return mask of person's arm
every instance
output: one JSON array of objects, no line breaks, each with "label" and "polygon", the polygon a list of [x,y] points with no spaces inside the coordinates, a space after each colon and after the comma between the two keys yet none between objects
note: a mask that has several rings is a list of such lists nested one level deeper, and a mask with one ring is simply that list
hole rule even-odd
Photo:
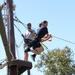
[{"label": "person's arm", "polygon": [[52,39],[52,35],[50,34],[46,34],[41,40],[40,42],[44,42],[50,39],[51,37]]},{"label": "person's arm", "polygon": [[47,38],[49,35],[50,34],[46,34],[43,38]]},{"label": "person's arm", "polygon": [[35,30],[31,30],[31,33],[33,37],[36,37],[36,33]]},{"label": "person's arm", "polygon": [[35,37],[37,35],[34,33],[32,33],[32,36]]}]

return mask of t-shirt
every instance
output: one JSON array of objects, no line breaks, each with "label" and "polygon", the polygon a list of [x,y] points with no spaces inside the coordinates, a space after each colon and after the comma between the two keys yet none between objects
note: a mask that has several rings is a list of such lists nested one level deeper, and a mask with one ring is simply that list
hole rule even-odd
[{"label": "t-shirt", "polygon": [[30,39],[32,40],[36,37],[32,35],[37,33],[34,31],[36,30],[31,29],[33,33],[32,33],[28,31],[25,33],[25,39]]},{"label": "t-shirt", "polygon": [[43,26],[39,28],[36,34],[36,36],[40,39],[44,37],[48,32],[48,31],[47,27]]}]

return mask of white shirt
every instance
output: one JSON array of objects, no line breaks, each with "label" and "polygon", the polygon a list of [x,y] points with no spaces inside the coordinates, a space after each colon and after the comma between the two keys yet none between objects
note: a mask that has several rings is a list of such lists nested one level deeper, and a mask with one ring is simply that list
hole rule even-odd
[{"label": "white shirt", "polygon": [[36,32],[34,31],[36,30],[31,29],[32,31],[32,33],[28,31],[25,33],[25,38],[27,39],[31,39],[32,40],[36,37],[34,36]]}]

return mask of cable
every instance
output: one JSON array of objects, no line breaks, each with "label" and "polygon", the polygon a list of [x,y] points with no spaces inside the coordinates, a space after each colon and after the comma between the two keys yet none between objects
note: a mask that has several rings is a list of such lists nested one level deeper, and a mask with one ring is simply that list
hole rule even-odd
[{"label": "cable", "polygon": [[18,49],[21,45],[22,45],[23,41],[23,39],[19,45],[15,44]]},{"label": "cable", "polygon": [[19,43],[18,48],[22,45],[23,41],[23,39],[20,44]]},{"label": "cable", "polygon": [[64,41],[72,44],[75,44],[75,43],[64,39],[54,36],[53,37]]},{"label": "cable", "polygon": [[19,58],[19,56],[18,47],[16,46],[17,58]]},{"label": "cable", "polygon": [[18,27],[14,24],[14,25],[18,30],[21,34],[21,35],[24,39],[24,36]]},{"label": "cable", "polygon": [[22,33],[18,27],[14,24],[14,25],[18,30],[21,34],[22,34]]},{"label": "cable", "polygon": [[18,19],[16,15],[14,20],[20,23],[27,29],[26,24],[25,24]]},{"label": "cable", "polygon": [[[25,24],[18,19],[16,15],[14,20],[16,20],[14,21],[21,23],[27,30],[27,28],[26,24]],[[36,28],[32,27],[33,29],[38,30]]]}]

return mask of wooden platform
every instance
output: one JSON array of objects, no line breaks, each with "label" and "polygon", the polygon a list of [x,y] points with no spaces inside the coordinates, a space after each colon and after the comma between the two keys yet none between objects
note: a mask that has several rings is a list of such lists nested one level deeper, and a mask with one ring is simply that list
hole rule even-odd
[{"label": "wooden platform", "polygon": [[32,68],[32,63],[28,61],[25,61],[17,59],[18,60],[12,60],[11,63],[12,61],[12,66],[15,65],[17,66],[18,70],[18,75],[21,75],[23,72]]}]

